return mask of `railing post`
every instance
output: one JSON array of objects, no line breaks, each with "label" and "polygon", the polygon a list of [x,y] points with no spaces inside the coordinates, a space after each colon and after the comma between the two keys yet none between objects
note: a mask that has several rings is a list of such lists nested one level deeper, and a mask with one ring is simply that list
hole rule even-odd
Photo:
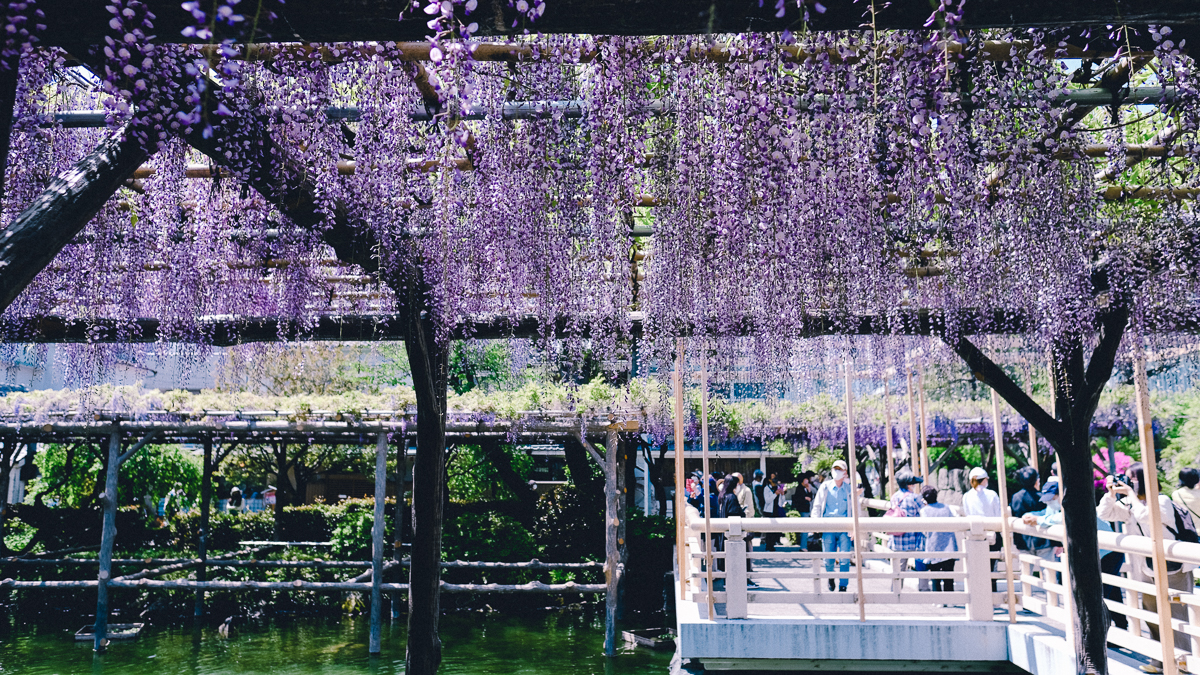
[{"label": "railing post", "polygon": [[990,553],[983,521],[976,517],[969,518],[970,529],[966,537],[966,559],[965,564],[967,575],[966,584],[969,595],[968,606],[968,619],[975,621],[990,621],[993,615],[993,601],[991,589],[991,578]]},{"label": "railing post", "polygon": [[744,534],[739,517],[730,517],[726,536],[725,553],[725,564],[726,616],[730,619],[743,619],[748,617],[748,600],[746,563],[747,557],[744,542]]}]

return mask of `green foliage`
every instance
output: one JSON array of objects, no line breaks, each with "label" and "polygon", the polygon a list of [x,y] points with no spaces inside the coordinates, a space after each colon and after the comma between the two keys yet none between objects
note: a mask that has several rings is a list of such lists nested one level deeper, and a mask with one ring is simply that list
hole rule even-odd
[{"label": "green foliage", "polygon": [[365,512],[351,512],[343,516],[335,528],[331,536],[333,555],[339,559],[364,559],[370,557],[372,549],[373,514]]},{"label": "green foliage", "polygon": [[464,513],[447,523],[443,539],[443,560],[526,561],[538,556],[533,534],[514,518],[493,512],[479,513]]},{"label": "green foliage", "polygon": [[[198,499],[202,475],[201,460],[176,445],[158,445],[144,448],[134,455],[121,467],[118,485],[119,503],[143,505],[145,496],[149,496],[156,510],[159,500],[175,489],[179,496],[169,505],[175,509],[192,507]],[[93,496],[103,491],[104,469],[102,460],[94,453],[82,447],[75,450],[73,462],[67,466],[68,447],[64,445],[50,445],[35,458],[42,475],[30,483],[28,499],[33,500],[40,494],[59,500],[62,505],[75,508],[91,503]],[[50,489],[58,486],[51,495]]]},{"label": "green foliage", "polygon": [[455,341],[449,357],[448,380],[451,388],[460,395],[480,387],[486,390],[510,385],[514,379],[511,370],[511,361],[507,341],[492,340],[490,341]]},{"label": "green foliage", "polygon": [[565,562],[602,559],[604,555],[604,541],[603,504],[601,499],[594,495],[583,494],[573,485],[563,485],[541,496],[536,505],[533,533],[544,560]]},{"label": "green foliage", "polygon": [[[481,447],[476,445],[459,445],[452,454],[447,464],[447,483],[451,501],[466,503],[500,499],[511,499],[516,498],[499,477],[496,467],[488,458]],[[528,480],[532,472],[533,458],[524,452],[520,452],[510,445],[500,445],[500,452],[507,456],[517,474],[524,480]]]},{"label": "green foliage", "polygon": [[626,526],[627,537],[631,540],[637,539],[650,540],[665,540],[674,541],[676,537],[674,519],[668,517],[655,515],[649,516],[633,509],[629,514]]}]

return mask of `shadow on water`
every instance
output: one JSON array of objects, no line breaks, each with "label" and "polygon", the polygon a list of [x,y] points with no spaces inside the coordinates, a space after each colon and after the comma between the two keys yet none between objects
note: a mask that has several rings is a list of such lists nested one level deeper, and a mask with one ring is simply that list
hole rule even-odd
[{"label": "shadow on water", "polygon": [[[390,675],[404,671],[404,622],[383,628],[383,654],[373,657],[367,653],[368,623],[364,616],[235,624],[228,639],[221,636],[215,627],[148,627],[137,640],[113,643],[105,655],[92,654],[90,643],[74,643],[71,632],[79,626],[9,625],[0,628],[0,674],[41,675],[260,675]],[[449,675],[666,675],[671,654],[627,649],[611,661],[602,656],[603,629],[602,618],[587,612],[555,612],[521,616],[454,612],[442,618],[443,666],[440,672]]]}]

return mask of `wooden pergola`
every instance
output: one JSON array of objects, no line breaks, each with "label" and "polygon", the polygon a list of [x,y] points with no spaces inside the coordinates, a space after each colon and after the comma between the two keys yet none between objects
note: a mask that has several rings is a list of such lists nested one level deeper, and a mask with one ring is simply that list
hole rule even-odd
[{"label": "wooden pergola", "polygon": [[[392,316],[323,317],[315,331],[289,330],[284,317],[215,318],[208,322],[212,345],[278,339],[281,334],[322,339],[404,339],[417,396],[414,520],[416,530],[409,587],[409,674],[435,673],[441,652],[437,634],[444,453],[447,434],[446,375],[448,353],[422,303],[427,283],[415,269],[416,284],[392,283],[400,311]],[[533,26],[524,25],[505,3],[482,3],[470,19],[480,24],[480,39],[519,35],[527,28],[546,34],[664,35],[815,30],[925,30],[931,8],[927,0],[897,0],[879,7],[849,0],[779,5],[742,0],[646,2],[639,0],[560,0]],[[149,156],[141,143],[120,133],[110,135],[70,170],[61,174],[5,229],[0,241],[0,311],[7,307],[76,235],[121,186],[135,177]],[[965,335],[1022,332],[1021,317],[985,318],[948,340],[978,378],[991,386],[1058,446],[1071,445],[1076,418],[1088,416],[1111,370],[1129,308],[1113,307],[1096,328],[1100,346],[1085,360],[1082,341],[1065,349],[1071,356],[1056,366],[1057,418],[1046,413]],[[1051,29],[1056,38],[1097,55],[1114,50],[1103,35],[1106,25],[1172,25],[1178,39],[1200,40],[1200,6],[1189,0],[1120,0],[1110,3],[1075,0],[1054,3],[1004,0],[966,2],[959,28]],[[320,231],[342,265],[356,266],[366,275],[384,274],[373,252],[380,246],[371,229],[354,221],[345,205],[334,205],[332,227],[326,227],[313,180],[283,147],[268,137],[241,166],[231,167],[220,149],[222,131],[208,139],[196,128],[179,136],[216,165],[240,177],[297,227]],[[254,42],[303,43],[424,40],[425,19],[396,20],[401,4],[382,0],[355,0],[330,4],[313,0],[291,0],[272,9],[280,16],[275,33],[251,36]],[[65,47],[80,63],[96,69],[103,62],[96,49],[104,38],[108,16],[102,4],[83,0],[43,0],[36,6],[46,14],[42,44]],[[908,323],[879,317],[814,317],[812,334],[907,334],[940,336],[948,318],[926,312]],[[44,316],[28,325],[6,327],[6,340],[37,342],[130,340],[113,327]],[[1133,67],[1116,68],[1105,84],[1110,98],[1078,103],[1064,122],[1071,126],[1099,105],[1138,103],[1146,98],[1124,97]],[[538,322],[522,317],[499,317],[464,326],[458,336],[503,337],[534,333]],[[7,160],[16,88],[16,67],[0,72],[0,164]],[[148,0],[159,36],[178,36],[187,19],[174,0]],[[137,320],[134,342],[164,339],[155,316]],[[246,108],[226,99],[218,88],[204,100],[209,111]],[[109,454],[112,463],[137,450],[114,432]],[[413,84],[436,110],[437,98],[417,68]],[[617,428],[606,430],[606,462],[617,462]],[[1196,194],[1153,193],[1130,195],[1118,188],[1112,197],[1190,198]],[[496,60],[521,61],[521,51],[510,47],[493,49]],[[417,60],[429,57],[428,45],[401,48]],[[1105,270],[1097,269],[1096,289],[1108,289]],[[258,123],[245,118],[230,126],[235,131]],[[610,585],[619,578],[619,567],[608,567]],[[1001,58],[1010,45],[994,50],[989,58]],[[1082,585],[1100,580],[1072,575]]]}]

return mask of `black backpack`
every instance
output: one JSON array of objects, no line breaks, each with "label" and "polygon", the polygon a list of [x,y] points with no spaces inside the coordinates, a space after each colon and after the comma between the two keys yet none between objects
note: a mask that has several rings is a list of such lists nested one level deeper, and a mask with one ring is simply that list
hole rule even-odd
[{"label": "black backpack", "polygon": [[1189,510],[1172,501],[1174,513],[1175,529],[1168,527],[1177,540],[1190,543],[1200,543],[1200,534],[1197,530],[1193,520],[1192,515]]}]

